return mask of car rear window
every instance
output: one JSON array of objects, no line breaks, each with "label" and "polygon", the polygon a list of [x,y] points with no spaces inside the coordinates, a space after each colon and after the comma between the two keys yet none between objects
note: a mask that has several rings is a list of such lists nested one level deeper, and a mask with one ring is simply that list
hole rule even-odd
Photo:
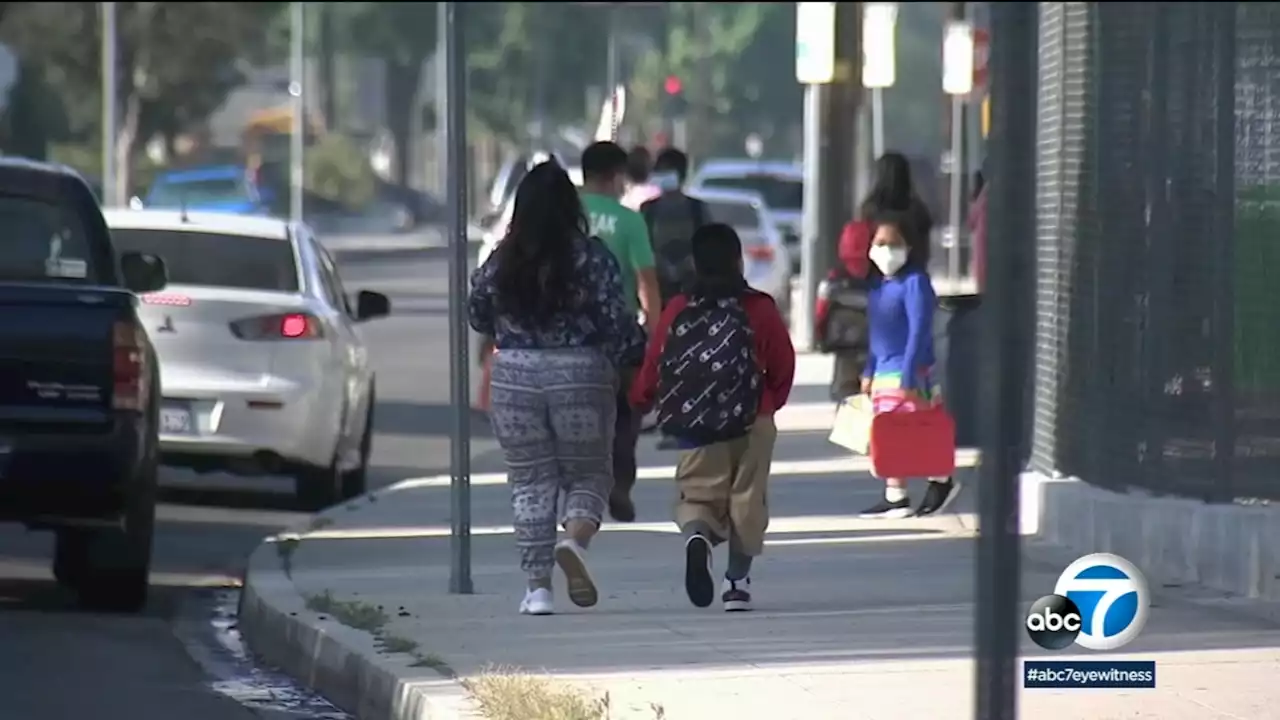
[{"label": "car rear window", "polygon": [[188,285],[287,292],[296,292],[299,288],[298,272],[292,243],[281,239],[219,234],[202,232],[149,229],[112,229],[113,243],[117,251],[151,253],[165,259],[169,283]]},{"label": "car rear window", "polygon": [[745,230],[757,230],[760,225],[760,218],[757,209],[749,204],[711,201],[706,201],[707,209],[712,221],[728,225],[740,231]]},{"label": "car rear window", "polygon": [[769,208],[785,211],[801,211],[803,204],[803,184],[799,180],[767,174],[753,174],[755,175],[711,177],[702,180],[701,185],[710,188],[742,190],[758,192],[763,198]]},{"label": "car rear window", "polygon": [[0,198],[0,225],[3,229],[0,241],[0,281],[92,284],[97,282],[100,268],[96,267],[83,224],[68,208],[27,197],[8,196]]},{"label": "car rear window", "polygon": [[155,207],[180,207],[184,205],[194,206],[212,203],[244,201],[250,196],[244,179],[232,178],[208,178],[210,179],[173,181],[157,183],[150,192],[146,204]]}]

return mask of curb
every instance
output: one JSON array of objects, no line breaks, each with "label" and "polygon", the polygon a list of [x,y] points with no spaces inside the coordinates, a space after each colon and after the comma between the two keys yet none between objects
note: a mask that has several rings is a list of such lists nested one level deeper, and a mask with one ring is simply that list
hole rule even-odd
[{"label": "curb", "polygon": [[274,536],[263,541],[250,556],[240,601],[238,627],[253,654],[284,671],[359,720],[467,720],[479,717],[473,710],[471,698],[457,679],[445,677],[432,670],[411,667],[412,658],[380,654],[371,634],[342,625],[334,619],[310,611],[291,578],[287,555],[281,552]]}]

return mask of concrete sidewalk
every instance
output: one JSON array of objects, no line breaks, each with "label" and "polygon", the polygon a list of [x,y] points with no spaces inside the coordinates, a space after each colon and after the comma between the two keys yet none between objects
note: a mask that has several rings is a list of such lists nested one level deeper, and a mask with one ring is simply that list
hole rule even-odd
[{"label": "concrete sidewalk", "polygon": [[[972,717],[973,491],[961,497],[953,515],[919,520],[861,521],[852,516],[880,492],[856,461],[825,442],[825,433],[798,421],[783,424],[772,481],[770,542],[754,573],[756,612],[736,615],[692,607],[683,595],[681,542],[669,520],[673,489],[668,476],[676,455],[654,451],[652,438],[642,440],[643,478],[635,490],[641,518],[633,525],[608,524],[591,549],[591,565],[602,594],[599,606],[583,611],[559,596],[557,616],[532,618],[515,613],[524,586],[510,534],[508,490],[482,474],[473,490],[473,567],[476,595],[449,595],[448,481],[413,479],[328,511],[293,536],[273,538],[252,556],[239,624],[254,650],[366,720],[473,717],[474,707],[459,682],[494,665],[545,674],[610,700],[609,720],[736,718],[747,720],[967,720]],[[1230,601],[1206,605],[1168,589],[1159,598],[1144,633],[1122,657],[1157,660],[1159,689],[1142,691],[1023,691],[1021,716],[1041,720],[1280,718],[1280,695],[1273,687],[1280,665],[1280,633],[1232,610]],[[1050,592],[1065,560],[1045,548],[1028,553],[1023,580],[1025,602]],[[1045,656],[1027,641],[1025,654]]]}]

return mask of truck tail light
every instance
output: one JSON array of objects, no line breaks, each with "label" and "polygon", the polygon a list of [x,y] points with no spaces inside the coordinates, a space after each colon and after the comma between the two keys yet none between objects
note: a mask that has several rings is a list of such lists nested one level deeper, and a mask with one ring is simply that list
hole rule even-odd
[{"label": "truck tail light", "polygon": [[113,381],[112,408],[120,410],[142,411],[148,404],[148,387],[147,344],[144,330],[133,321],[117,321],[113,327]]}]

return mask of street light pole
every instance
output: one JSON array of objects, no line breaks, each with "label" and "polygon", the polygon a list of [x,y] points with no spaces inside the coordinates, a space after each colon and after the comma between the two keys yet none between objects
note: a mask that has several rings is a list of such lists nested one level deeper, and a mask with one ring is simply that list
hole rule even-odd
[{"label": "street light pole", "polygon": [[871,2],[864,5],[862,42],[863,49],[862,79],[863,87],[871,90],[871,103],[872,147],[873,161],[885,153],[883,91],[896,82],[896,46],[895,39],[898,4],[894,2]]},{"label": "street light pole", "polygon": [[441,80],[437,87],[444,89],[443,148],[447,212],[447,240],[449,248],[449,334],[452,418],[451,449],[451,543],[450,593],[470,594],[474,592],[471,568],[470,427],[469,335],[466,313],[466,299],[468,295],[468,250],[466,230],[467,145],[466,134],[466,73],[462,26],[463,2],[443,2],[438,4],[439,52]]},{"label": "street light pole", "polygon": [[950,96],[951,109],[950,132],[950,175],[949,222],[950,244],[948,248],[948,280],[954,284],[960,280],[960,242],[963,213],[965,177],[964,128],[965,100],[973,90],[974,48],[972,25],[964,18],[963,3],[952,3],[958,7],[958,15],[948,21],[944,38],[943,91]]},{"label": "street light pole", "polygon": [[618,35],[620,31],[621,3],[612,2],[607,4],[608,20],[607,40],[606,91],[609,99],[612,126],[611,131],[612,139],[616,142],[618,135],[620,101],[618,88],[621,78],[621,61]]},{"label": "street light pole", "polygon": [[305,2],[292,2],[290,7],[291,41],[290,79],[289,88],[291,99],[290,174],[290,221],[300,224],[303,220],[304,155],[306,126],[305,120],[306,108],[304,92],[305,58]]},{"label": "street light pole", "polygon": [[118,105],[117,31],[115,2],[101,2],[100,7],[101,22],[102,110],[101,128],[102,140],[102,164],[101,175],[102,203],[108,207],[118,205],[116,156]]}]

